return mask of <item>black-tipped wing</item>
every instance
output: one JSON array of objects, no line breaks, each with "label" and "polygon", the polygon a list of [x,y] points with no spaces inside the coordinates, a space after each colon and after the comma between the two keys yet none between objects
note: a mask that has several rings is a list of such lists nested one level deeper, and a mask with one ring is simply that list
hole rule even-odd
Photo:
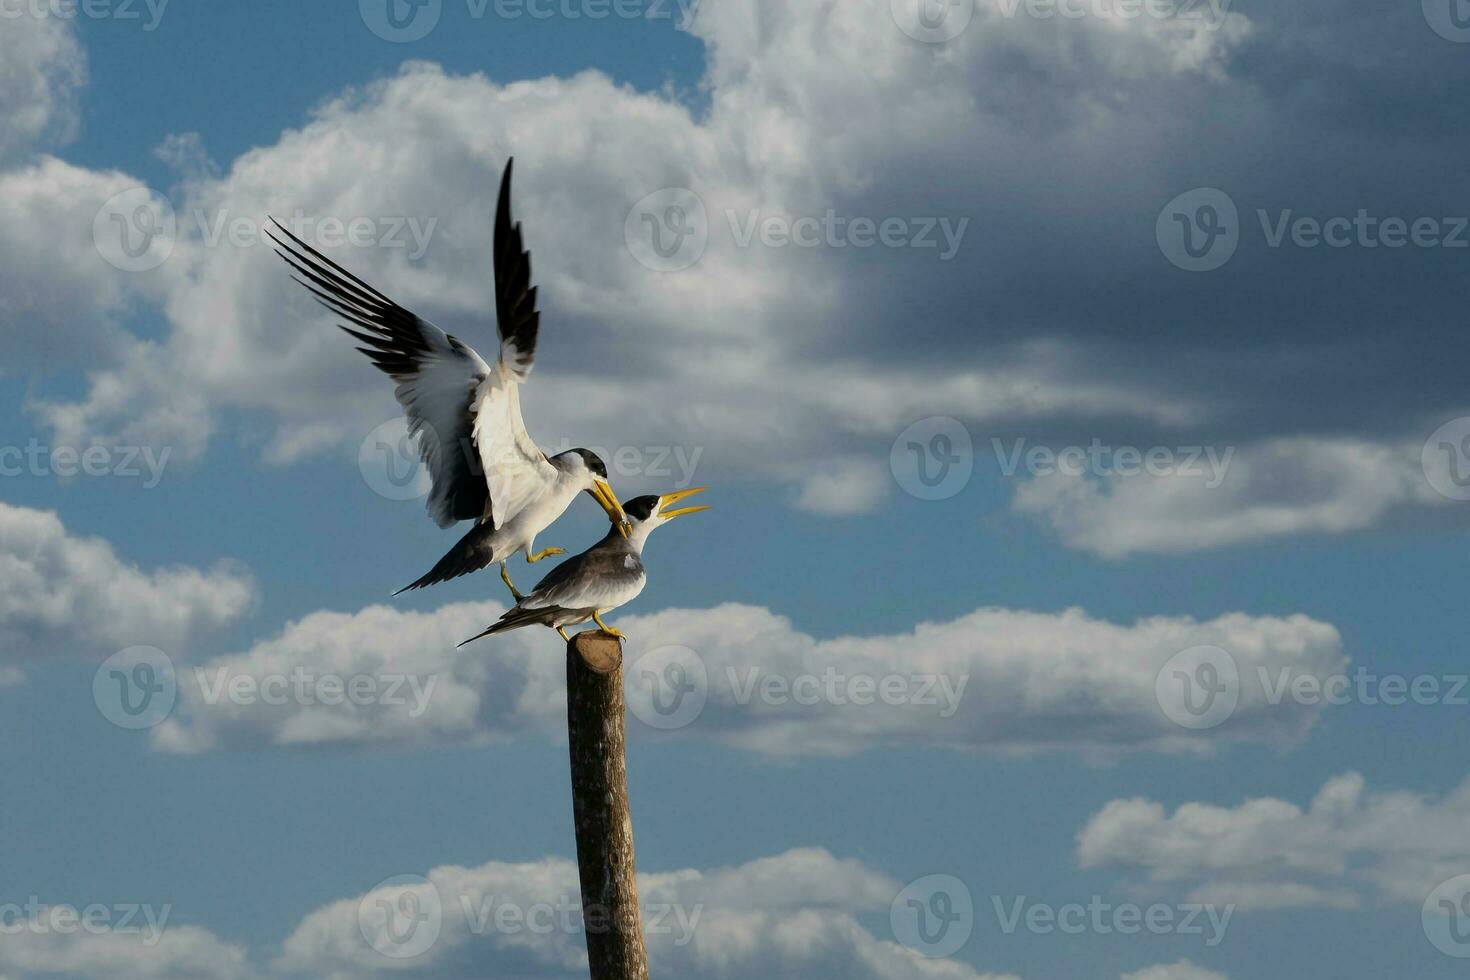
[{"label": "black-tipped wing", "polygon": [[541,495],[555,482],[559,474],[528,434],[521,413],[518,388],[531,372],[540,317],[535,307],[536,291],[531,284],[530,256],[524,249],[519,225],[511,222],[509,202],[513,161],[507,161],[498,199],[493,249],[496,285],[497,324],[501,341],[500,356],[478,402],[474,436],[487,479],[494,523],[500,527]]},{"label": "black-tipped wing", "polygon": [[351,323],[338,326],[362,344],[358,349],[398,384],[394,392],[408,419],[410,433],[418,436],[420,453],[433,483],[427,506],[431,516],[442,528],[463,520],[478,520],[489,513],[489,488],[475,443],[475,425],[481,390],[491,378],[492,369],[472,348],[389,299],[277,224],[289,242],[272,235],[281,257],[295,269],[297,281],[311,291],[322,305]]},{"label": "black-tipped wing", "polygon": [[528,377],[533,365],[539,324],[539,313],[536,308],[536,289],[532,283],[530,255],[524,246],[519,222],[512,223],[510,201],[513,160],[508,161],[503,174],[497,205],[494,230],[493,259],[496,290],[496,314],[501,345],[500,360],[519,383]]}]

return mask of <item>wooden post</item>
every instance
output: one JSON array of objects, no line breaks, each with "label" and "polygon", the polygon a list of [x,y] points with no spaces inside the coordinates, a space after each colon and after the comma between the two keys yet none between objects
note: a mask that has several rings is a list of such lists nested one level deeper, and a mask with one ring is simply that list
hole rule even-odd
[{"label": "wooden post", "polygon": [[637,890],[632,826],[626,778],[624,705],[621,640],[599,631],[588,631],[575,635],[567,645],[567,688],[569,739],[573,805],[582,904],[591,980],[648,980],[648,968]]}]

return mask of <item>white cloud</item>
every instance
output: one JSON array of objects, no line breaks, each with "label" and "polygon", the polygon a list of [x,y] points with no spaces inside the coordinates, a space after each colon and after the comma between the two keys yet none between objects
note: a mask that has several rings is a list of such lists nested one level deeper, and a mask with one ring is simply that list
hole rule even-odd
[{"label": "white cloud", "polygon": [[170,349],[152,342],[128,342],[119,354],[114,366],[89,373],[89,393],[83,402],[33,400],[31,407],[52,429],[55,445],[81,448],[100,446],[115,451],[137,449],[150,454],[153,459],[187,461],[200,455],[214,430],[204,395],[196,388],[181,382],[169,369]]},{"label": "white cloud", "polygon": [[135,932],[75,928],[75,924],[47,927],[48,918],[32,918],[8,928],[0,949],[0,969],[14,971],[21,980],[45,975],[116,980],[247,980],[252,976],[243,947],[225,943],[207,931],[196,927],[166,924],[156,938]]},{"label": "white cloud", "polygon": [[[868,931],[858,920],[859,915],[884,917],[901,884],[854,861],[838,859],[822,849],[800,849],[730,868],[639,874],[639,885],[650,961],[661,975],[724,978],[766,977],[978,980],[983,976],[962,962],[926,959]],[[580,920],[558,911],[576,907],[578,892],[577,865],[562,858],[520,864],[490,863],[475,868],[440,867],[426,874],[442,909],[442,925],[435,943],[414,959],[390,960],[366,942],[358,914],[364,900],[395,902],[404,891],[424,886],[399,885],[330,904],[308,915],[286,941],[276,967],[287,972],[349,980],[391,974],[451,977],[493,972],[497,975],[556,978],[586,976],[585,946]]]},{"label": "white cloud", "polygon": [[1470,779],[1439,800],[1404,791],[1368,791],[1361,775],[1350,773],[1329,779],[1306,808],[1275,798],[1250,799],[1232,808],[1196,802],[1183,804],[1170,815],[1160,804],[1140,798],[1112,800],[1091,818],[1078,837],[1078,857],[1082,867],[1123,866],[1144,870],[1151,882],[1186,884],[1192,901],[1237,904],[1242,910],[1316,906],[1350,908],[1369,897],[1418,905],[1435,885],[1470,868]]},{"label": "white cloud", "polygon": [[[277,980],[306,977],[354,980],[404,975],[443,979],[486,975],[569,980],[587,975],[577,864],[569,859],[549,857],[522,863],[489,862],[476,867],[446,866],[404,876],[417,882],[385,882],[370,893],[328,903],[304,916],[262,968],[244,946],[225,942],[201,927],[173,923],[173,906],[114,907],[115,917],[94,925],[77,910],[54,906],[10,920],[0,952],[0,978],[74,977],[83,980]],[[928,959],[873,931],[864,922],[884,922],[902,884],[856,860],[841,859],[820,848],[799,848],[732,867],[640,873],[638,886],[649,959],[660,974],[732,980],[775,978],[882,980],[1017,980],[1013,977],[981,973],[963,961]],[[428,941],[411,956],[388,955],[409,950],[389,943],[372,916],[381,901],[395,904],[407,893],[420,898]],[[414,942],[414,933],[396,932],[398,941]]]},{"label": "white cloud", "polygon": [[77,97],[86,75],[86,60],[67,20],[19,13],[12,7],[3,19],[4,28],[0,32],[0,162],[29,150],[41,142],[61,142],[73,137],[77,123]]},{"label": "white cloud", "polygon": [[[978,4],[975,24],[947,45],[916,44],[897,29],[885,0],[793,5],[765,1],[698,7],[688,29],[706,45],[709,111],[700,117],[665,94],[639,93],[596,72],[502,84],[410,63],[399,76],[327,99],[304,126],[216,170],[194,138],[157,134],[179,170],[180,241],[162,270],[126,277],[98,262],[87,240],[100,196],[128,183],[126,175],[89,173],[50,159],[0,177],[0,312],[18,328],[0,332],[0,351],[29,363],[77,363],[90,370],[90,392],[79,401],[41,401],[34,407],[59,440],[169,444],[183,457],[202,453],[223,410],[267,421],[266,460],[284,462],[360,438],[394,411],[388,388],[335,333],[264,247],[238,247],[213,236],[241,219],[257,234],[267,213],[368,220],[396,246],[330,249],[395,297],[489,348],[491,297],[483,274],[496,173],[508,154],[522,157],[516,204],[537,259],[549,354],[526,395],[533,434],[544,444],[699,448],[710,471],[795,482],[795,506],[822,514],[862,514],[883,500],[882,456],[894,434],[919,417],[942,412],[984,425],[1085,418],[1170,426],[1225,414],[1218,400],[1150,378],[1114,376],[1032,322],[1030,338],[976,358],[915,357],[902,340],[915,318],[971,316],[970,274],[908,273],[913,252],[892,252],[892,283],[879,283],[860,249],[741,247],[737,227],[755,217],[944,215],[978,220],[1003,195],[1043,235],[1129,190],[1110,179],[1124,153],[1151,160],[1153,189],[1190,142],[1177,128],[1195,100],[1230,90],[1230,58],[1254,37],[1247,17],[1035,16],[1002,1]],[[1228,485],[1207,492],[1185,480],[1038,479],[1020,488],[1015,508],[1045,518],[1067,544],[1107,556],[1216,547],[1308,532],[1341,533],[1374,525],[1396,504],[1432,504],[1402,447],[1346,438],[1316,442],[1281,437],[1242,452]],[[699,263],[675,275],[644,269],[622,244],[624,220],[635,200],[668,185],[697,191],[708,215],[709,246]],[[25,59],[6,61],[19,91],[45,76],[47,99],[11,100],[28,108],[16,132],[64,129],[82,61],[67,24],[23,17],[6,36],[29,38]],[[169,327],[162,341],[146,344],[115,329],[112,316],[139,299],[158,303]],[[1068,160],[1065,185],[1037,171],[1043,160]],[[399,218],[418,221],[423,240],[391,227]],[[594,354],[596,369],[564,358],[578,348]],[[1259,108],[1238,89],[1242,116]]]},{"label": "white cloud", "polygon": [[[554,636],[526,631],[508,636],[488,657],[483,649],[455,647],[494,620],[505,607],[494,603],[448,605],[431,614],[399,611],[379,604],[352,614],[319,612],[287,625],[281,633],[242,653],[224,656],[179,671],[180,713],[154,730],[158,747],[183,752],[259,743],[296,746],[341,743],[465,741],[551,731],[557,704],[564,706],[564,659],[547,654],[561,642]],[[370,704],[327,704],[317,694],[319,677],[372,678],[379,696]],[[251,678],[259,685],[259,696],[232,699],[229,688]],[[304,677],[308,696],[297,697],[297,675]]]},{"label": "white cloud", "polygon": [[[1002,370],[876,373],[864,364],[837,364],[796,352],[807,338],[793,326],[832,316],[840,299],[839,276],[828,257],[737,246],[725,212],[821,213],[827,198],[789,175],[768,189],[723,156],[734,152],[733,132],[746,116],[700,127],[681,106],[619,88],[596,72],[508,87],[415,64],[398,77],[325,106],[308,126],[240,159],[223,179],[189,182],[181,211],[186,228],[243,218],[257,226],[267,213],[371,219],[410,218],[433,230],[426,259],[409,263],[407,248],[334,249],[349,266],[398,299],[488,349],[493,299],[481,268],[488,250],[495,171],[512,151],[520,157],[515,203],[536,259],[550,352],[525,394],[533,433],[543,444],[624,445],[706,447],[705,464],[725,469],[745,464],[784,477],[791,459],[833,459],[850,468],[839,441],[892,435],[932,401],[975,416],[1006,410],[1023,391],[1040,412],[1065,405],[1090,406],[1153,418],[1173,410],[1098,383],[1055,394],[1042,365]],[[278,461],[343,440],[352,445],[392,411],[389,392],[264,248],[212,247],[186,234],[173,261],[188,272],[168,303],[174,359],[158,358],[157,368],[206,393],[210,404],[264,412],[280,424],[268,452]],[[636,200],[668,184],[694,188],[709,214],[710,246],[699,263],[675,276],[639,266],[623,242],[624,219]],[[618,351],[590,373],[553,356],[576,342]],[[567,131],[585,131],[600,147],[592,159],[560,138]],[[802,498],[816,508],[833,507],[830,489],[806,487]],[[872,457],[862,505],[874,500],[880,462]],[[387,132],[426,134],[384,147]],[[98,410],[93,424],[105,426],[109,412]],[[350,156],[353,169],[332,165]]]},{"label": "white cloud", "polygon": [[[794,6],[763,2],[699,7],[690,29],[708,45],[710,110],[702,119],[665,96],[634,92],[596,72],[503,85],[415,63],[398,76],[325,102],[307,125],[233,161],[217,179],[208,166],[190,165],[179,192],[180,240],[166,267],[168,337],[161,349],[121,353],[80,404],[51,406],[46,419],[76,440],[124,438],[131,426],[168,432],[170,420],[195,419],[196,439],[168,435],[184,451],[202,450],[211,413],[224,409],[262,414],[276,429],[265,455],[279,462],[341,442],[352,445],[393,410],[388,389],[284,273],[268,249],[210,243],[220,225],[241,218],[258,228],[266,214],[435,222],[425,260],[411,263],[408,248],[332,249],[345,263],[403,302],[488,348],[492,303],[484,271],[497,170],[512,150],[520,157],[516,202],[536,259],[546,326],[544,361],[526,395],[533,433],[543,444],[699,446],[715,470],[792,480],[791,459],[869,467],[859,489],[806,480],[797,501],[821,513],[852,513],[873,507],[883,491],[875,477],[893,434],[918,417],[940,411],[973,418],[1088,410],[1158,422],[1190,411],[1174,399],[1087,375],[1064,356],[1027,356],[1011,363],[901,363],[878,352],[833,359],[823,338],[835,323],[856,341],[874,310],[850,288],[872,277],[858,250],[741,247],[731,226],[757,217],[823,215],[830,207],[851,218],[943,213],[958,219],[974,201],[967,189],[938,203],[885,176],[934,159],[964,161],[1020,124],[989,100],[994,76],[1018,59],[1051,59],[1059,24],[1001,18],[967,32],[943,52],[914,43],[895,27],[886,1]],[[1244,35],[1097,21],[1067,27],[1086,66],[1036,76],[1034,97],[1066,105],[1093,88],[1099,69],[1145,96],[1167,79],[1205,71]],[[624,220],[635,201],[668,185],[690,187],[702,197],[709,219],[709,249],[695,266],[677,274],[655,273],[636,262],[623,243]],[[1095,146],[1094,107],[1084,113],[1058,112],[1054,125]],[[578,348],[596,353],[595,369],[565,356]],[[881,126],[851,127],[853,118],[884,120]]]},{"label": "white cloud", "polygon": [[[1276,618],[1232,614],[1202,623],[1186,617],[1151,617],[1124,626],[1092,618],[1078,608],[1050,614],[985,607],[946,623],[920,623],[909,633],[819,640],[793,630],[788,621],[763,610],[728,605],[704,612],[669,611],[655,615],[637,634],[646,644],[675,643],[694,649],[702,659],[710,679],[710,702],[691,732],[714,734],[762,752],[847,752],[905,741],[955,748],[1006,751],[1069,749],[1102,755],[1132,749],[1171,751],[1203,748],[1211,740],[1294,741],[1315,721],[1316,712],[1269,705],[1252,669],[1290,667],[1317,675],[1343,662],[1336,629],[1303,616]],[[1201,738],[1167,721],[1156,700],[1155,677],[1174,653],[1199,645],[1216,645],[1233,653],[1242,678],[1241,701],[1230,721]],[[896,684],[896,704],[849,705],[858,677]],[[837,677],[837,699],[827,696],[827,677]],[[818,704],[796,703],[816,687]],[[777,696],[764,698],[761,692],[774,682]],[[651,704],[651,687],[634,693]],[[793,684],[788,698],[778,682]]]},{"label": "white cloud", "polygon": [[1170,964],[1164,964],[1153,966],[1137,971],[1123,974],[1120,980],[1229,980],[1226,974],[1202,968],[1186,959]]},{"label": "white cloud", "polygon": [[209,571],[180,566],[147,571],[121,560],[105,540],[69,535],[56,513],[0,504],[0,656],[21,660],[44,655],[107,655],[134,645],[157,646],[172,656],[185,654],[192,638],[235,623],[254,600],[253,584],[241,571],[224,565]]},{"label": "white cloud", "polygon": [[798,508],[820,514],[838,516],[846,516],[872,512],[886,497],[890,476],[877,461],[859,461],[843,462],[835,461],[820,467],[818,471],[802,480],[801,491],[796,503]]},{"label": "white cloud", "polygon": [[1045,521],[1066,545],[1110,559],[1146,552],[1184,552],[1263,541],[1287,535],[1354,531],[1375,525],[1391,507],[1413,504],[1432,506],[1451,502],[1431,489],[1420,463],[1420,445],[1375,443],[1360,440],[1292,438],[1217,453],[1218,459],[1227,461],[1219,473],[1204,464],[1179,463],[1187,471],[1092,477],[1055,472],[1026,481],[1014,493],[1013,510]]},{"label": "white cloud", "polygon": [[[699,7],[688,28],[706,44],[709,111],[701,117],[665,94],[639,93],[596,72],[502,84],[413,62],[397,76],[327,99],[304,126],[215,169],[196,139],[158,134],[181,176],[175,195],[181,230],[172,258],[153,274],[124,276],[102,266],[87,239],[100,196],[130,181],[48,160],[0,178],[0,260],[6,259],[8,313],[24,328],[0,333],[0,349],[43,363],[81,359],[91,371],[89,394],[77,401],[41,401],[34,407],[59,440],[168,444],[183,458],[203,452],[222,410],[266,420],[265,458],[280,464],[342,444],[352,446],[396,410],[388,390],[262,246],[230,244],[230,223],[243,220],[258,243],[266,214],[369,221],[378,245],[328,249],[384,290],[488,350],[492,301],[484,273],[497,168],[512,151],[521,158],[516,203],[537,262],[548,348],[526,400],[533,435],[544,444],[696,448],[715,479],[739,473],[796,483],[795,507],[837,516],[872,511],[888,492],[881,461],[893,436],[916,418],[944,413],[986,426],[1086,418],[1165,427],[1197,425],[1228,411],[1188,386],[1099,369],[1079,347],[1028,323],[1028,338],[976,358],[915,357],[902,341],[918,317],[971,315],[970,267],[906,274],[915,251],[892,252],[893,283],[879,304],[872,264],[859,249],[740,246],[740,226],[766,217],[942,215],[976,219],[971,238],[995,233],[977,223],[1001,190],[1041,233],[1127,190],[1105,180],[1123,153],[1148,154],[1162,173],[1186,141],[1163,129],[1195,99],[1230,86],[1229,59],[1254,35],[1248,18],[1230,11],[1218,25],[1206,17],[1033,16],[1009,3],[979,3],[972,27],[945,46],[912,43],[880,0],[796,7],[767,1]],[[1375,525],[1395,506],[1439,503],[1417,472],[1412,447],[1366,440],[1277,437],[1241,449],[1225,486],[1209,489],[1185,479],[1033,479],[1017,491],[1015,510],[1045,519],[1067,545],[1109,557],[1218,547],[1304,533],[1341,533]],[[701,261],[676,275],[650,271],[623,244],[624,218],[638,199],[668,185],[692,188],[703,200],[710,241]],[[110,318],[139,299],[159,303],[169,328],[157,344],[118,335]],[[1071,160],[1066,186],[1035,177],[1040,159]],[[33,227],[56,228],[56,241],[34,241]],[[1026,99],[1011,98],[1016,77],[1027,77]],[[567,350],[590,351],[591,363],[568,361]],[[984,185],[969,162],[986,159]]]},{"label": "white cloud", "polygon": [[0,308],[0,350],[6,369],[30,367],[53,368],[109,366],[138,342],[116,325],[116,318],[138,299],[162,299],[168,269],[149,274],[130,274],[105,262],[92,235],[98,210],[113,196],[139,186],[138,181],[122,173],[86,170],[45,155],[27,165],[0,172]]},{"label": "white cloud", "polygon": [[[771,755],[853,753],[878,745],[909,744],[996,752],[1072,750],[1100,757],[1123,751],[1203,751],[1216,742],[1242,740],[1287,745],[1304,735],[1323,709],[1287,698],[1270,705],[1256,668],[1325,677],[1345,664],[1335,628],[1301,615],[1281,618],[1229,614],[1203,623],[1186,617],[1155,617],[1120,626],[1074,610],[1051,614],[989,608],[894,635],[815,639],[764,608],[730,604],[702,610],[671,610],[618,620],[628,635],[628,696],[634,716],[658,724],[655,701],[672,695],[649,682],[642,656],[667,656],[671,644],[684,648],[707,703],[677,734],[710,738]],[[316,612],[250,649],[181,671],[179,712],[154,732],[158,748],[188,752],[217,747],[405,742],[453,742],[517,736],[560,737],[566,723],[562,642],[549,630],[521,630],[458,650],[455,645],[495,619],[504,606],[481,603],[447,605],[432,613],[402,612],[378,605],[353,613]],[[1240,702],[1228,723],[1208,732],[1190,732],[1169,721],[1156,702],[1155,677],[1174,653],[1203,644],[1221,646],[1234,656],[1241,676]],[[362,685],[355,703],[334,693],[331,705],[315,693],[324,676]],[[272,703],[259,696],[273,682]],[[232,683],[247,695],[231,699]]]}]

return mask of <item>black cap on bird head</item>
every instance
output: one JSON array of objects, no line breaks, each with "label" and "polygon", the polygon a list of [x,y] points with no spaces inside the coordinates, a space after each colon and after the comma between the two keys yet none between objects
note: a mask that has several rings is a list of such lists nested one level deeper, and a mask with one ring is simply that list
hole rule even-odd
[{"label": "black cap on bird head", "polygon": [[584,448],[577,448],[557,455],[553,459],[558,469],[575,474],[580,471],[585,475],[584,490],[598,502],[614,525],[622,527],[626,520],[623,508],[609,482],[606,465],[596,453]]},{"label": "black cap on bird head", "polygon": [[707,505],[670,509],[676,503],[686,498],[705,491],[708,487],[699,487],[662,495],[646,495],[635,498],[624,505],[624,511],[634,529],[646,532],[677,517],[710,509]]},{"label": "black cap on bird head", "polygon": [[604,462],[596,453],[584,448],[570,449],[570,453],[580,456],[589,471],[604,481],[608,480],[608,471]]}]

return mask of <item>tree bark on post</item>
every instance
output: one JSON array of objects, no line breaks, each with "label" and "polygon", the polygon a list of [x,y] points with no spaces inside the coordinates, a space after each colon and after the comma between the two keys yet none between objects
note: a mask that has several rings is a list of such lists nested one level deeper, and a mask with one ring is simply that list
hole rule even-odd
[{"label": "tree bark on post", "polygon": [[582,906],[591,980],[648,980],[648,967],[637,891],[633,834],[626,779],[625,722],[621,640],[599,631],[576,634],[567,645],[567,694],[572,793]]}]

